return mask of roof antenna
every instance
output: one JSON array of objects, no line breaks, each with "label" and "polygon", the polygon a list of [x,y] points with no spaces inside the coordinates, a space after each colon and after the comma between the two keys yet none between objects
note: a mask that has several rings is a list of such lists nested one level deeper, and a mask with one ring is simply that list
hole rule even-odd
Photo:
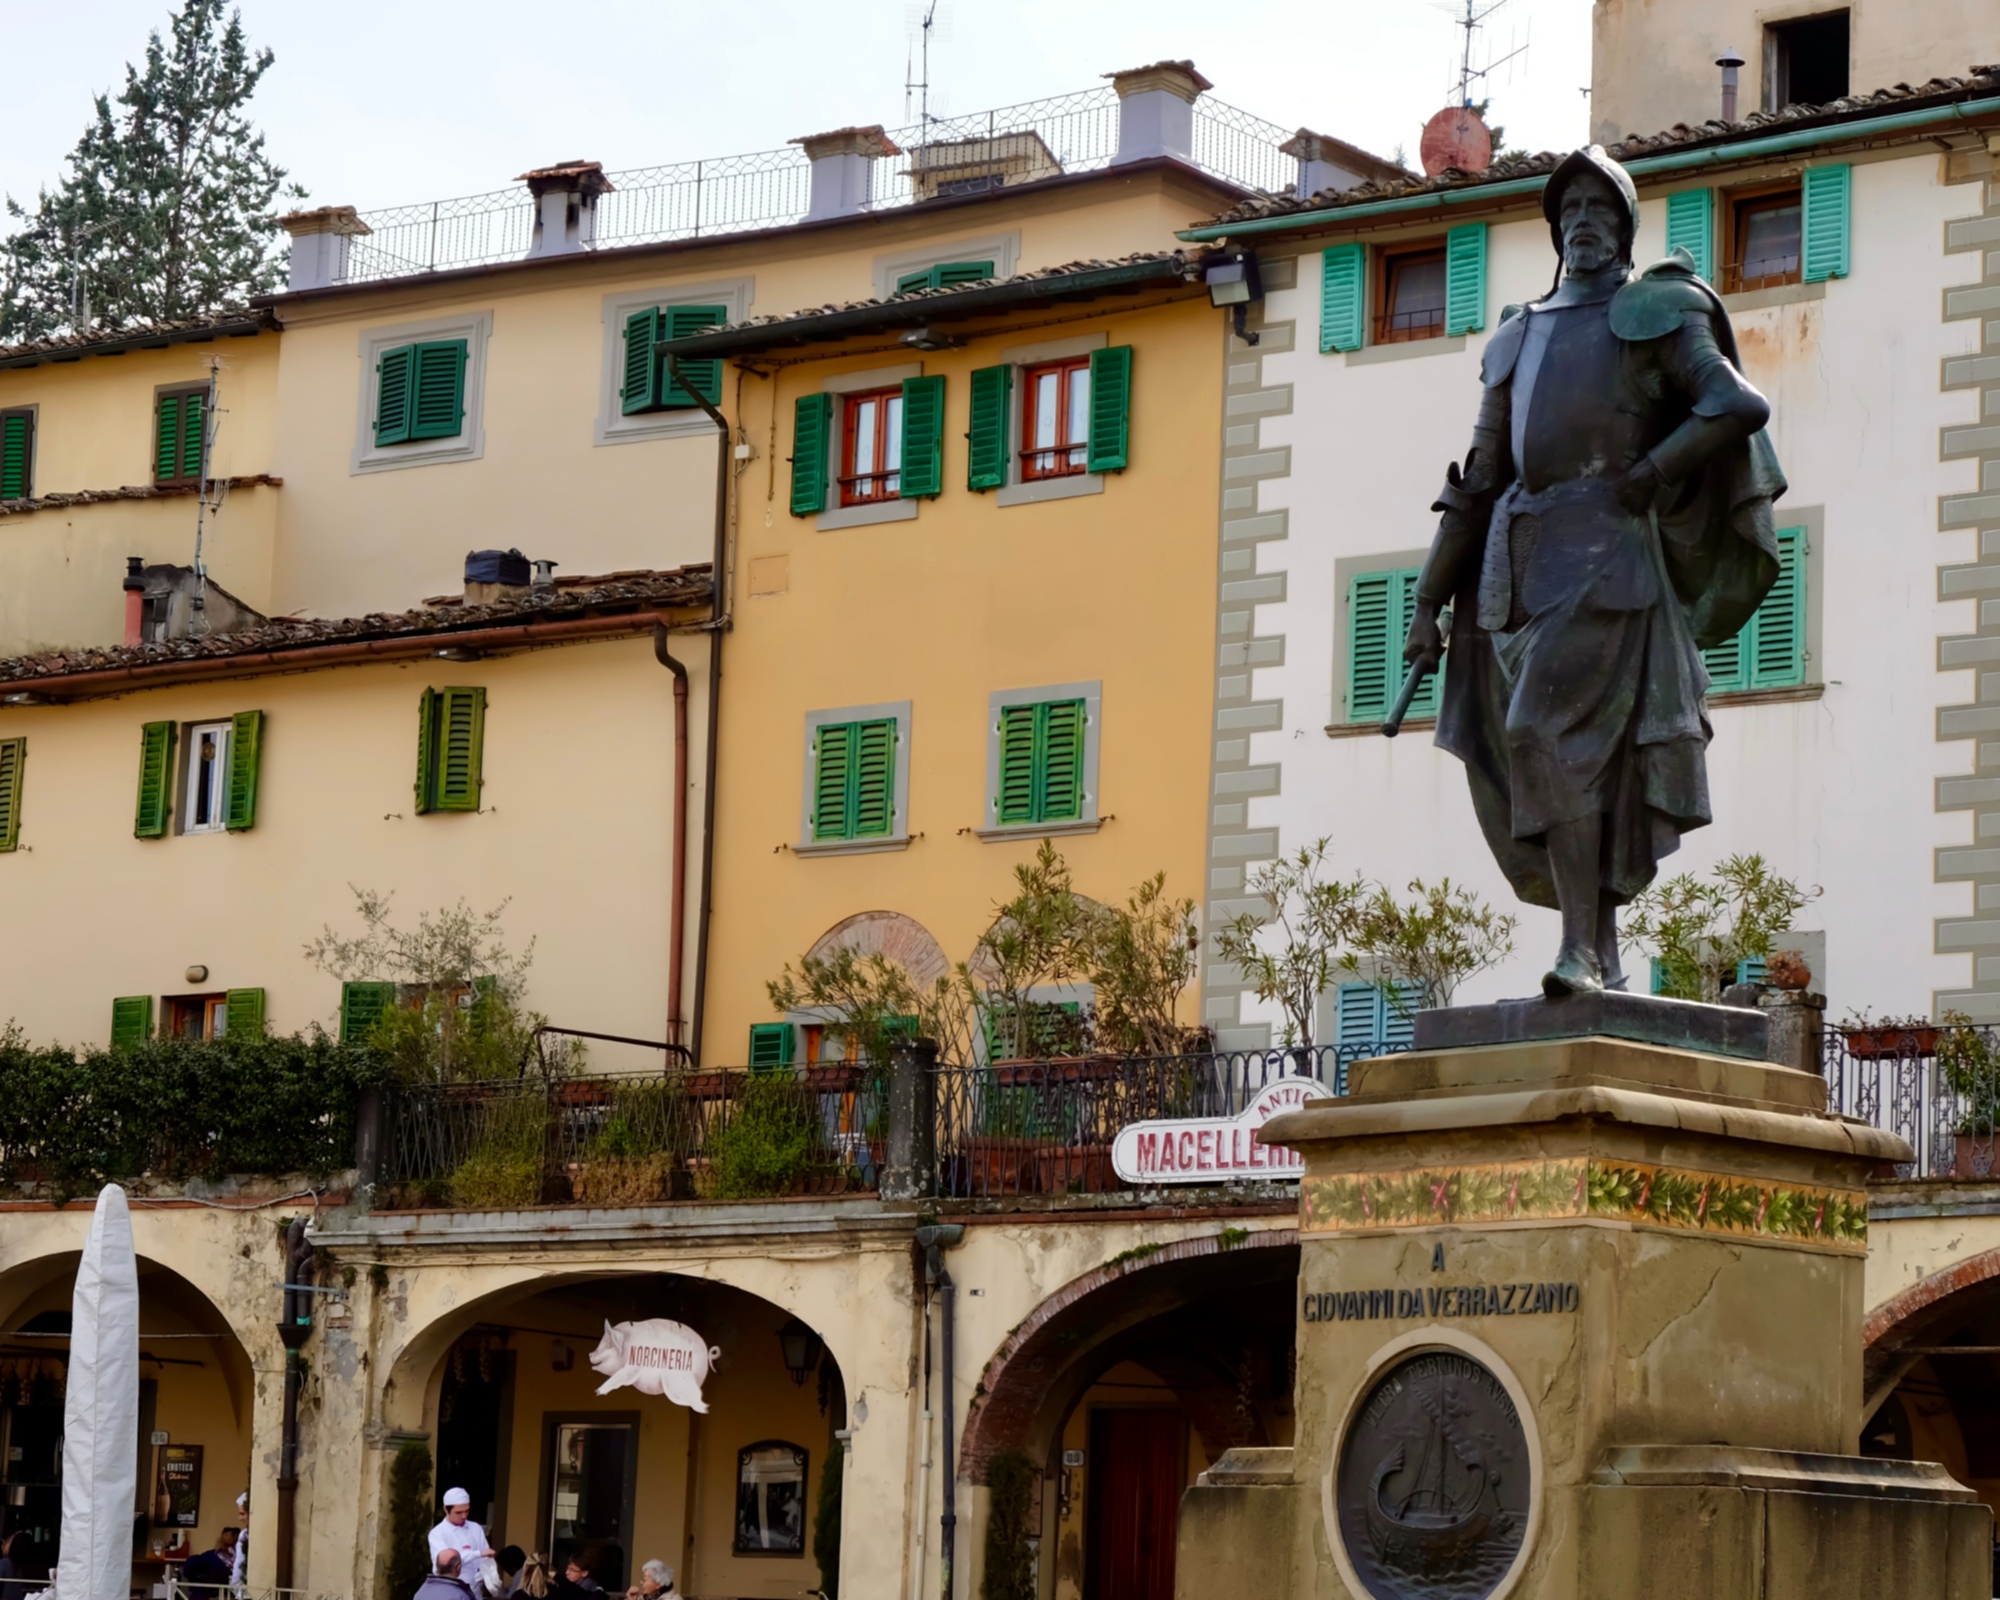
[{"label": "roof antenna", "polygon": [[1455,18],[1455,24],[1465,32],[1456,92],[1457,102],[1461,107],[1469,108],[1474,105],[1473,84],[1487,78],[1500,66],[1528,53],[1531,43],[1532,20],[1530,22],[1530,40],[1509,51],[1506,55],[1488,60],[1484,66],[1476,69],[1472,66],[1474,36],[1476,31],[1483,27],[1489,18],[1509,4],[1512,0],[1493,0],[1482,7],[1477,0],[1463,0],[1463,16]]},{"label": "roof antenna", "polygon": [[210,356],[208,389],[203,397],[202,427],[197,484],[198,504],[196,538],[193,566],[194,589],[191,598],[190,633],[199,638],[208,632],[205,612],[207,573],[204,558],[205,519],[212,509],[218,515],[221,508],[222,493],[215,493],[212,507],[210,466],[214,441],[219,427],[219,357]]},{"label": "roof antenna", "polygon": [[[928,0],[928,4],[910,5],[906,12],[907,23],[914,33],[906,51],[905,122],[911,117],[913,95],[917,96],[916,106],[920,129],[927,131],[930,123],[928,54],[934,31],[942,38],[949,36],[950,13],[940,16],[940,0]],[[920,76],[911,77],[913,55],[921,64]]]}]

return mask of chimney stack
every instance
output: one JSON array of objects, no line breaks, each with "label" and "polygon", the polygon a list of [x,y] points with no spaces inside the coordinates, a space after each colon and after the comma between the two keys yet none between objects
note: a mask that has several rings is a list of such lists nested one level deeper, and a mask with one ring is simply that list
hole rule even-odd
[{"label": "chimney stack", "polygon": [[142,556],[128,556],[123,588],[125,598],[124,643],[127,648],[142,643],[145,581]]},{"label": "chimney stack", "polygon": [[1735,123],[1738,119],[1739,91],[1739,72],[1745,61],[1733,48],[1726,48],[1722,55],[1717,58],[1716,65],[1722,69],[1721,120],[1726,123]]},{"label": "chimney stack", "polygon": [[465,560],[463,601],[467,605],[487,605],[525,594],[531,587],[531,565],[518,549],[469,551]]},{"label": "chimney stack", "polygon": [[293,291],[326,287],[345,281],[347,277],[352,238],[369,235],[372,231],[352,206],[327,206],[287,214],[278,220],[292,238],[287,289]]},{"label": "chimney stack", "polygon": [[516,181],[526,181],[537,206],[528,258],[533,258],[572,253],[593,247],[595,241],[597,200],[614,189],[598,161],[574,160],[521,174]]},{"label": "chimney stack", "polygon": [[873,200],[873,162],[903,153],[889,138],[881,125],[867,125],[793,139],[791,143],[801,146],[810,163],[810,193],[806,222],[857,214],[866,210]]},{"label": "chimney stack", "polygon": [[1198,96],[1214,86],[1187,60],[1157,62],[1145,67],[1106,74],[1119,96],[1119,142],[1112,166],[1162,156],[1192,163],[1193,153],[1192,107]]}]

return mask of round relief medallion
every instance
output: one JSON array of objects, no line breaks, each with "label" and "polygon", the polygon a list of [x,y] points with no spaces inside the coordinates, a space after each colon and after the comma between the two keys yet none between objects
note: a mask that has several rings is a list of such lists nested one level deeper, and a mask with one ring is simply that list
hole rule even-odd
[{"label": "round relief medallion", "polygon": [[1484,1600],[1507,1574],[1525,1538],[1531,1498],[1531,1466],[1523,1423],[1505,1386],[1484,1364],[1456,1351],[1431,1350],[1404,1359],[1381,1375],[1348,1427],[1338,1461],[1335,1501],[1341,1539],[1356,1574],[1376,1600]]}]

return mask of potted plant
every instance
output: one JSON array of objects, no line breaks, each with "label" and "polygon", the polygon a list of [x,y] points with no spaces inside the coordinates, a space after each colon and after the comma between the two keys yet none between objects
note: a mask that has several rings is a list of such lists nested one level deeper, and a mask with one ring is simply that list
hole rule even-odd
[{"label": "potted plant", "polygon": [[1773,936],[1790,930],[1795,915],[1823,892],[1818,887],[1806,888],[1773,872],[1760,853],[1726,857],[1707,881],[1686,873],[1647,888],[1629,904],[1619,937],[1626,947],[1648,949],[1658,958],[1661,995],[1718,1004],[1744,962],[1771,956]]},{"label": "potted plant", "polygon": [[2000,1051],[1991,1032],[1976,1025],[1964,1012],[1946,1011],[1933,1048],[1941,1085],[1959,1099],[1962,1109],[1954,1127],[1954,1157],[1950,1176],[1964,1178],[1990,1178],[1996,1170],[1995,1136],[1996,1112],[2000,1110]]},{"label": "potted plant", "polygon": [[1858,1059],[1927,1059],[1938,1053],[1944,1030],[1938,1023],[1920,1016],[1874,1018],[1865,1011],[1851,1012],[1838,1026],[1845,1040],[1849,1053]]},{"label": "potted plant", "polygon": [[1264,904],[1263,913],[1247,911],[1220,926],[1214,938],[1220,958],[1239,967],[1259,1001],[1279,1006],[1283,1017],[1281,1041],[1298,1072],[1310,1072],[1318,1005],[1344,966],[1367,899],[1367,887],[1361,878],[1327,880],[1324,867],[1331,840],[1323,837],[1292,855],[1262,865],[1251,874],[1249,888]]}]

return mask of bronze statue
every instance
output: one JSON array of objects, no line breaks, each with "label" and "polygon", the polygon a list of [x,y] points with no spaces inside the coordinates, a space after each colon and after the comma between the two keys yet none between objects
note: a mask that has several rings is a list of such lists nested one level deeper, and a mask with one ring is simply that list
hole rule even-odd
[{"label": "bronze statue", "polygon": [[1685,831],[1708,824],[1706,678],[1700,651],[1735,636],[1775,581],[1779,567],[1770,504],[1787,487],[1764,429],[1770,406],[1743,376],[1726,310],[1683,251],[1636,274],[1630,257],[1639,214],[1635,187],[1626,172],[1595,145],[1568,157],[1550,178],[1542,201],[1561,262],[1553,292],[1525,308],[1508,307],[1483,356],[1483,402],[1463,469],[1451,466],[1403,655],[1413,670],[1444,652],[1439,612],[1450,606],[1449,652],[1435,742],[1465,763],[1475,812],[1495,856],[1521,900],[1561,911],[1562,947],[1542,986],[1549,998],[1623,986],[1615,910],[1646,887]]}]

